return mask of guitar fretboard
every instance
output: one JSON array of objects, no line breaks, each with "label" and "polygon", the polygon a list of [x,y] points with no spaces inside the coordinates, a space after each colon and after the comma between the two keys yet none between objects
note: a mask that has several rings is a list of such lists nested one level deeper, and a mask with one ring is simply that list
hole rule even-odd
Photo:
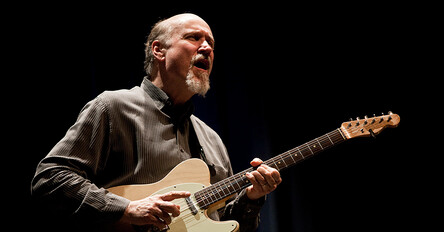
[{"label": "guitar fretboard", "polygon": [[[341,133],[340,128],[335,130],[315,139],[272,158],[263,163],[280,171],[312,156],[326,149],[334,146],[344,141],[345,137]],[[245,176],[246,173],[253,171],[252,167],[230,177],[220,181],[195,193],[194,195],[200,208],[205,209],[211,205],[232,195],[239,192],[252,184],[249,181]]]}]

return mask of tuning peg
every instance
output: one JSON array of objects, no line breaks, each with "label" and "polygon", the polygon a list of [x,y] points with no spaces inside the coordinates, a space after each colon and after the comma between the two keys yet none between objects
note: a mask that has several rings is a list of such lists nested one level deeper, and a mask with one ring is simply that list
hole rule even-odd
[{"label": "tuning peg", "polygon": [[374,138],[376,138],[376,136],[371,128],[370,130],[369,128],[370,135]]},{"label": "tuning peg", "polygon": [[389,122],[392,118],[393,113],[391,111],[387,112],[389,113],[389,118],[388,116],[387,122]]},{"label": "tuning peg", "polygon": [[375,123],[376,119],[375,120],[376,116],[377,115],[373,114],[373,119],[371,123],[371,124]]},{"label": "tuning peg", "polygon": [[368,122],[368,118],[366,114],[364,117],[364,120],[365,118],[364,124],[365,126]]},{"label": "tuning peg", "polygon": [[356,121],[357,119],[356,126],[359,126],[360,123],[359,122],[360,118],[358,117],[357,116]]}]

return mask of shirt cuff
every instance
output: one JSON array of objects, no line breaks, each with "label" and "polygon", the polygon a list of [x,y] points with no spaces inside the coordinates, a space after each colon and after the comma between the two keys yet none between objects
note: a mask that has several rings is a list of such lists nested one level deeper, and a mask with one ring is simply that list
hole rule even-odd
[{"label": "shirt cuff", "polygon": [[109,202],[104,210],[110,215],[109,219],[112,221],[116,221],[120,219],[123,215],[126,209],[130,202],[131,201],[125,198],[111,193],[107,193],[107,195],[109,195]]},{"label": "shirt cuff", "polygon": [[248,217],[257,217],[257,216],[260,212],[260,211],[266,200],[266,196],[264,196],[256,200],[253,200],[249,199],[246,193],[245,188],[244,190],[240,192],[236,200],[237,205],[236,207],[244,209],[246,214],[243,216]]}]

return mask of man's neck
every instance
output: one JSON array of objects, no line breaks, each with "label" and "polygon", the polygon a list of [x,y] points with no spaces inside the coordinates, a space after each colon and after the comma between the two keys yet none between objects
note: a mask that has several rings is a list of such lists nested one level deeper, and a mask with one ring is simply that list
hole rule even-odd
[{"label": "man's neck", "polygon": [[188,88],[185,83],[186,82],[180,83],[174,83],[163,80],[161,77],[156,77],[152,82],[152,83],[167,94],[175,106],[176,105],[182,105],[191,99],[191,98],[194,94]]}]

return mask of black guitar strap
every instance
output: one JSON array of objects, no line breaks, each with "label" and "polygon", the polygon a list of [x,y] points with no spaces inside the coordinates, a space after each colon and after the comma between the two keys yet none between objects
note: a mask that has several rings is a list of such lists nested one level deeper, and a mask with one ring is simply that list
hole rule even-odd
[{"label": "black guitar strap", "polygon": [[194,158],[198,158],[203,160],[207,165],[210,171],[210,176],[215,176],[216,172],[215,165],[209,161],[208,161],[204,151],[204,149],[201,145],[199,141],[193,125],[190,118],[189,123],[189,141],[190,151],[193,159]]}]

